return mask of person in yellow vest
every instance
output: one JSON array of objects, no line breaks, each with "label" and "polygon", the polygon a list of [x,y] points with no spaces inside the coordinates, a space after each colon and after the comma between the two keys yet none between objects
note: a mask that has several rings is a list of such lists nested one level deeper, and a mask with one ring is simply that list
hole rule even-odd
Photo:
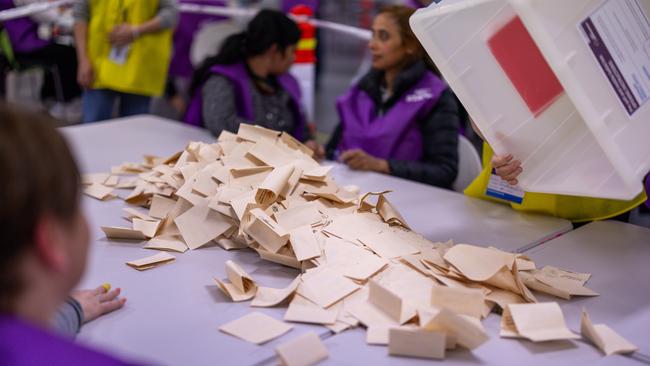
[{"label": "person in yellow vest", "polygon": [[79,65],[78,74],[78,82],[85,89],[83,99],[83,122],[93,122],[111,118],[115,102],[119,100],[119,117],[148,113],[151,97],[162,95],[170,62],[172,39],[172,29],[178,20],[178,10],[175,0],[81,0],[75,4],[74,11],[75,25],[74,31]]},{"label": "person in yellow vest", "polygon": [[[503,155],[495,155],[490,146],[484,142],[483,149],[483,170],[479,175],[466,189],[464,193],[469,196],[476,197],[502,203],[508,203],[516,210],[526,212],[545,214],[566,219],[578,225],[589,221],[619,218],[626,221],[630,211],[644,202],[648,198],[643,191],[636,197],[630,201],[553,194],[525,192],[517,187],[518,181],[517,177],[523,172],[522,162],[509,154]],[[482,137],[480,130],[472,123],[473,130]]]}]

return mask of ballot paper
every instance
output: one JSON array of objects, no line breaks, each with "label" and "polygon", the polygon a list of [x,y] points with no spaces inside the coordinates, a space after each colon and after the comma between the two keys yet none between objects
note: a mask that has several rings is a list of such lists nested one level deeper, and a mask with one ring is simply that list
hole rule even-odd
[{"label": "ballot paper", "polygon": [[161,222],[160,220],[152,221],[143,220],[138,218],[133,218],[133,229],[140,231],[148,238],[152,238],[156,236],[158,231],[160,227]]},{"label": "ballot paper", "polygon": [[83,188],[83,193],[91,197],[95,198],[99,200],[108,200],[116,197],[112,194],[114,189],[113,187],[109,187],[98,183],[94,183],[90,185]]},{"label": "ballot paper", "polygon": [[316,333],[312,332],[308,332],[295,338],[276,347],[275,351],[278,356],[281,365],[286,366],[308,366],[315,365],[328,357],[328,351]]},{"label": "ballot paper", "polygon": [[105,234],[107,238],[112,239],[127,240],[131,240],[142,241],[147,239],[145,235],[141,231],[128,228],[103,226],[102,225],[101,229]]},{"label": "ballot paper", "polygon": [[226,295],[230,297],[232,301],[237,302],[249,300],[254,297],[257,289],[257,287],[252,277],[245,272],[241,266],[229,259],[225,264],[225,269],[229,282],[220,280],[215,278],[215,280],[219,287]]},{"label": "ballot paper", "polygon": [[277,253],[288,241],[290,234],[267,214],[259,208],[250,210],[251,222],[247,229],[248,233],[266,250],[272,253]]},{"label": "ballot paper", "polygon": [[251,306],[256,307],[269,307],[276,306],[288,299],[297,289],[301,281],[300,277],[296,277],[288,287],[280,289],[271,288],[267,287],[258,287],[254,298],[252,302],[251,301]]},{"label": "ballot paper", "polygon": [[150,239],[147,244],[144,248],[149,249],[153,249],[169,251],[173,251],[183,253],[189,249],[185,243],[177,237],[166,237],[162,236]]},{"label": "ballot paper", "polygon": [[286,209],[288,210],[274,214],[274,216],[279,224],[287,230],[292,230],[299,227],[307,225],[314,225],[319,223],[323,220],[317,204],[312,202],[303,204]]},{"label": "ballot paper", "polygon": [[287,184],[295,169],[293,165],[288,165],[275,168],[264,180],[258,187],[256,195],[256,202],[261,205],[268,205],[275,202]]},{"label": "ballot paper", "polygon": [[588,314],[585,309],[583,309],[581,319],[581,334],[590,341],[607,356],[615,354],[622,354],[636,352],[638,348],[606,325],[604,324],[593,324]]},{"label": "ballot paper", "polygon": [[239,126],[238,131],[236,136],[242,139],[256,142],[263,141],[275,141],[280,134],[278,131],[271,130],[257,125],[254,125],[242,123]]},{"label": "ballot paper", "polygon": [[303,226],[295,229],[291,230],[289,234],[290,238],[290,243],[298,261],[302,261],[318,257],[321,255],[321,250],[316,238],[311,227],[312,226]]},{"label": "ballot paper", "polygon": [[338,303],[328,308],[324,308],[300,295],[296,294],[290,304],[285,314],[284,319],[286,321],[306,323],[316,324],[331,325],[336,322],[342,304]]},{"label": "ballot paper", "polygon": [[332,170],[333,166],[319,166],[321,167],[314,168],[303,172],[302,177],[304,179],[316,181],[325,181],[326,178],[330,171]]},{"label": "ballot paper", "polygon": [[540,271],[534,271],[530,273],[523,272],[520,274],[524,283],[529,288],[544,293],[568,300],[570,300],[572,296],[598,296],[599,294],[592,290],[582,285],[581,281],[560,277],[552,277],[547,275]]},{"label": "ballot paper", "polygon": [[281,336],[291,330],[293,327],[285,323],[258,312],[253,312],[221,326],[219,330],[225,333],[236,337],[251,343],[260,345]]},{"label": "ballot paper", "polygon": [[576,339],[581,337],[567,329],[562,311],[557,303],[551,302],[549,303],[523,304],[511,304],[506,307],[502,315],[501,328],[501,336],[508,338],[525,338],[534,342],[538,342],[555,340]]},{"label": "ballot paper", "polygon": [[169,263],[175,260],[175,256],[165,252],[161,252],[152,256],[151,256],[136,260],[127,262],[126,264],[137,270],[142,271],[154,268],[164,264]]},{"label": "ballot paper", "polygon": [[424,329],[432,331],[441,331],[455,338],[458,344],[470,350],[477,348],[488,341],[489,337],[478,319],[463,315],[457,314],[447,309],[418,309],[418,314],[421,319],[425,319],[421,323]]},{"label": "ballot paper", "polygon": [[193,250],[197,249],[207,244],[228,230],[232,225],[231,220],[225,216],[209,208],[206,203],[203,205],[196,205],[181,215],[177,217],[174,221],[188,247]]},{"label": "ballot paper", "polygon": [[152,218],[162,219],[166,218],[168,213],[175,207],[176,201],[172,199],[158,195],[154,195],[152,199],[151,206],[149,212],[149,216],[154,217]]},{"label": "ballot paper", "polygon": [[387,259],[399,258],[400,257],[419,253],[418,249],[402,241],[401,238],[392,231],[386,231],[381,233],[366,235],[358,238],[358,240],[382,258]]},{"label": "ballot paper", "polygon": [[388,347],[390,355],[414,357],[434,359],[445,359],[446,337],[444,332],[429,331],[421,329],[404,329],[394,328],[389,330],[389,340]]},{"label": "ballot paper", "polygon": [[431,305],[438,308],[445,308],[457,313],[467,315],[476,318],[481,318],[483,314],[483,310],[485,301],[485,296],[483,291],[478,289],[458,288],[451,288],[443,286],[434,286],[432,292],[431,301]]},{"label": "ballot paper", "polygon": [[360,286],[355,284],[353,281],[328,268],[320,269],[314,274],[306,278],[303,277],[303,282],[299,289],[299,293],[310,300],[324,308],[328,307],[344,298],[360,288]]},{"label": "ballot paper", "polygon": [[147,221],[157,221],[157,219],[152,217],[141,211],[130,207],[126,207],[128,208],[123,208],[123,217],[132,222],[134,218],[136,218]]}]

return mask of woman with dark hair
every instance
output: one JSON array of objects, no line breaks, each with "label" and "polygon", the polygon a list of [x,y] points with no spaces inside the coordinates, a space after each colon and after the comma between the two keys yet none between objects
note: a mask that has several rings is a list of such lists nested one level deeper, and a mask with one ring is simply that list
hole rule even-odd
[{"label": "woman with dark hair", "polygon": [[389,6],[382,9],[373,21],[372,38],[369,45],[372,55],[372,70],[337,101],[340,122],[327,146],[327,157],[341,161],[353,169],[380,172],[445,188],[450,188],[457,176],[458,154],[459,110],[454,95],[448,87],[431,69],[424,60],[425,53],[409,26],[409,19],[415,10],[405,6]]},{"label": "woman with dark hair", "polygon": [[271,10],[261,10],[250,22],[246,30],[227,38],[216,56],[207,59],[195,73],[190,88],[192,100],[185,118],[186,123],[207,128],[216,135],[224,131],[236,132],[240,123],[256,124],[271,129],[288,132],[301,141],[310,140],[304,113],[301,104],[301,96],[298,81],[287,72],[293,63],[297,43],[300,37],[300,31],[296,23],[280,12]]}]

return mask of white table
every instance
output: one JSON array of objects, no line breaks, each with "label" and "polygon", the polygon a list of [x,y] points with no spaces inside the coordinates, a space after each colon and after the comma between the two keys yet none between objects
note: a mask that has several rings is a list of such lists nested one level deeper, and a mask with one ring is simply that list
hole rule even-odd
[{"label": "white table", "polygon": [[551,265],[593,275],[586,286],[601,294],[597,297],[585,298],[577,298],[571,301],[559,301],[569,324],[579,324],[581,309],[585,307],[594,323],[604,323],[638,346],[641,354],[650,355],[650,267],[647,263],[650,259],[650,229],[616,221],[604,221],[591,223],[567,234],[533,249],[527,253],[539,266]]},{"label": "white table", "polygon": [[[539,266],[550,265],[593,274],[587,285],[602,295],[598,297],[578,298],[569,301],[538,295],[539,301],[559,301],[568,326],[575,332],[580,332],[580,316],[583,306],[587,309],[593,322],[606,324],[638,346],[640,351],[630,356],[604,357],[593,347],[585,341],[536,343],[526,341],[502,339],[498,336],[500,316],[492,313],[483,323],[492,339],[473,352],[464,350],[449,352],[445,362],[451,364],[543,365],[605,365],[650,364],[650,330],[650,291],[648,285],[650,278],[650,268],[647,264],[650,253],[650,229],[614,221],[603,221],[589,224],[526,252]],[[324,365],[353,365],[359,358],[372,365],[419,364],[425,361],[398,357],[389,357],[385,347],[365,345],[365,331],[356,329],[329,338],[325,342],[331,357]]]},{"label": "white table", "polygon": [[[213,281],[213,277],[226,278],[224,263],[229,259],[236,261],[261,285],[280,288],[288,285],[298,274],[297,270],[261,260],[257,254],[248,250],[227,252],[217,247],[206,248],[175,255],[176,261],[148,271],[139,272],[125,265],[126,261],[152,255],[157,251],[142,249],[143,243],[117,242],[107,240],[99,227],[103,225],[129,226],[122,217],[122,208],[128,206],[121,200],[102,202],[84,196],[83,203],[91,223],[92,239],[87,270],[80,287],[93,288],[105,282],[121,287],[128,300],[125,308],[85,325],[78,336],[79,340],[122,357],[154,364],[174,365],[252,364],[273,356],[275,346],[307,331],[313,331],[323,335],[330,333],[325,327],[295,324],[291,332],[263,346],[253,345],[220,332],[219,326],[253,311],[261,311],[281,320],[286,308],[257,309],[249,307],[249,302],[233,303],[222,294]],[[213,142],[214,138],[207,131],[148,116],[118,121],[63,128],[63,133],[72,144],[84,173],[109,171],[111,166],[127,161],[141,161],[143,154],[168,155],[182,149],[191,140]]]},{"label": "white table", "polygon": [[460,193],[377,173],[361,173],[353,171],[342,165],[336,163],[331,175],[342,185],[354,184],[362,188],[362,192],[373,191],[394,190],[387,197],[399,210],[413,230],[434,241],[446,241],[452,238],[455,243],[463,243],[484,246],[493,246],[510,252],[521,252],[571,230],[572,226],[569,221],[548,216],[518,213],[509,206],[465,196]]},{"label": "white table", "polygon": [[[124,262],[156,253],[142,248],[142,244],[108,242],[99,228],[100,225],[127,225],[120,210],[127,205],[120,201],[101,202],[85,197],[84,206],[90,219],[93,237],[87,272],[80,287],[93,287],[105,282],[122,287],[128,300],[125,308],[86,325],[79,336],[80,340],[128,358],[170,365],[252,364],[271,359],[276,345],[311,329],[324,337],[329,333],[325,328],[297,324],[292,332],[264,346],[255,346],[218,332],[220,325],[252,311],[248,304],[232,303],[221,294],[212,280],[213,276],[225,278],[224,261],[233,259],[242,265],[262,286],[284,287],[297,275],[297,271],[260,260],[256,254],[249,251],[226,252],[215,247],[179,254],[175,262],[146,272],[138,272],[126,266]],[[384,175],[353,172],[340,165],[332,173],[341,184],[357,184],[364,190],[394,189],[391,199],[415,230],[425,233],[431,240],[446,240],[450,238],[465,242],[499,246],[512,251],[536,244],[571,229],[567,221],[540,216],[519,214],[507,207],[468,198],[460,194]],[[115,121],[63,128],[63,133],[71,143],[84,173],[104,172],[123,162],[140,162],[144,154],[166,156],[182,149],[190,141],[214,142],[214,138],[204,130],[150,116],[141,116]],[[283,317],[284,307],[260,310],[278,319]]]}]

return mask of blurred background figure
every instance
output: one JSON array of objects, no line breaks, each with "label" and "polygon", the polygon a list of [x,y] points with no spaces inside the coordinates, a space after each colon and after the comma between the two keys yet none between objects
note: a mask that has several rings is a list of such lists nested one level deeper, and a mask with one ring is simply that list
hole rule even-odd
[{"label": "blurred background figure", "polygon": [[115,103],[119,102],[117,115],[121,117],[138,114],[149,113],[151,97],[163,95],[171,54],[172,29],[176,24],[178,16],[177,6],[174,0],[145,0],[135,1],[105,0],[100,2],[87,0],[76,2],[74,10],[75,26],[75,38],[79,63],[78,82],[85,89],[83,100],[83,122],[92,122],[112,118]]},{"label": "blurred background figure", "polygon": [[301,102],[301,95],[298,83],[288,72],[294,61],[296,48],[301,33],[296,24],[281,12],[272,10],[261,10],[250,22],[245,31],[230,36],[224,43],[216,56],[208,58],[195,73],[190,88],[192,100],[185,118],[186,123],[207,128],[217,136],[223,131],[237,132],[240,123],[252,123],[280,131],[288,132],[301,141],[311,140]]},{"label": "blurred background figure", "polygon": [[[49,11],[36,13],[28,17],[19,18],[3,22],[4,31],[0,35],[4,40],[0,43],[2,47],[2,53],[9,69],[18,71],[22,71],[38,68],[44,70],[44,74],[40,95],[40,99],[44,106],[53,117],[71,122],[76,122],[80,121],[81,101],[81,90],[76,80],[77,70],[77,61],[75,49],[70,44],[61,43],[59,36],[72,31],[60,23],[64,9],[53,9]],[[0,0],[0,10],[7,10],[40,2],[39,0]]]}]

